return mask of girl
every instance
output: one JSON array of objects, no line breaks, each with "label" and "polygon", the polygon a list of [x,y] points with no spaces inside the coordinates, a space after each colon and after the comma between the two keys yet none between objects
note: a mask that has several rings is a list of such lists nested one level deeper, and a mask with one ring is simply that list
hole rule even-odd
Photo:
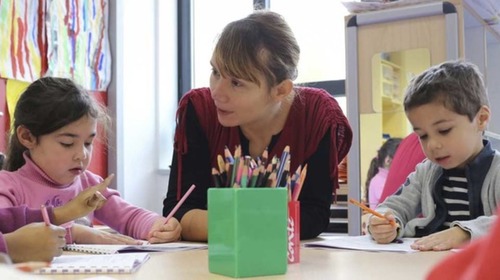
[{"label": "girl", "polygon": [[[91,161],[93,142],[97,134],[97,122],[109,120],[106,113],[88,93],[68,79],[45,77],[33,82],[21,96],[15,109],[13,130],[7,155],[6,171],[0,171],[0,207],[7,207],[25,205],[29,207],[52,206],[61,206],[75,197],[80,192],[104,180],[86,169]],[[99,221],[126,236],[106,233],[75,222],[71,229],[72,241],[76,243],[95,243],[138,244],[133,238],[148,240],[151,244],[178,240],[180,236],[180,225],[175,218],[168,220],[157,214],[131,205],[124,201],[115,190],[108,189],[102,193],[108,201],[101,209],[87,215],[88,221],[93,221],[95,216]]]},{"label": "girl", "polygon": [[381,202],[380,200],[381,194],[384,188],[385,182],[395,153],[401,141],[401,138],[388,138],[380,148],[377,153],[376,157],[372,159],[368,172],[365,186],[368,192],[368,198],[370,208],[374,208]]},{"label": "girl", "polygon": [[[25,205],[13,207],[0,208],[0,253],[8,253],[8,255],[13,262],[46,261],[51,261],[54,257],[62,254],[62,249],[66,243],[66,231],[64,227],[59,227],[54,225],[60,225],[86,215],[90,212],[100,208],[105,203],[105,199],[100,192],[105,190],[111,181],[112,175],[98,185],[79,192],[78,196],[62,206],[55,208],[48,206],[47,210],[51,225],[48,226],[43,223],[39,223],[43,220],[41,209],[28,209]],[[38,242],[42,240],[45,242]]]}]

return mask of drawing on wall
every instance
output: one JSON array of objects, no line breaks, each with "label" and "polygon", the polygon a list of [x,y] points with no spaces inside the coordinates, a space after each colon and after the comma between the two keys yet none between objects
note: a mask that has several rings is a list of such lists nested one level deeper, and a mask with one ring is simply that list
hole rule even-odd
[{"label": "drawing on wall", "polygon": [[71,78],[86,89],[104,91],[108,86],[111,76],[111,56],[107,32],[108,20],[108,0],[47,0],[47,51],[48,65],[47,76],[54,76]]},{"label": "drawing on wall", "polygon": [[0,3],[0,38],[9,38],[9,40],[3,40],[0,43],[0,77],[5,78],[31,82],[39,78],[46,69],[46,61],[45,56],[46,44],[44,37],[38,34],[44,34],[45,20],[43,11],[45,1],[26,1],[2,0]]}]

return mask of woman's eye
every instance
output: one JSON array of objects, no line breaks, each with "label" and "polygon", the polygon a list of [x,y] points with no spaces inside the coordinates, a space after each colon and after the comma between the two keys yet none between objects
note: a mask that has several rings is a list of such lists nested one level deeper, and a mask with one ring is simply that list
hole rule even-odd
[{"label": "woman's eye", "polygon": [[232,85],[236,87],[243,85],[237,80],[232,80]]},{"label": "woman's eye", "polygon": [[212,75],[214,76],[218,76],[219,74],[219,73],[216,69],[212,68]]}]

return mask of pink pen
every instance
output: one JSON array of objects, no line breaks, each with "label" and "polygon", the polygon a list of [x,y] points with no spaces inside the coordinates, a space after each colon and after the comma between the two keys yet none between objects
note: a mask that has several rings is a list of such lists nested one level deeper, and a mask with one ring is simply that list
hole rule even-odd
[{"label": "pink pen", "polygon": [[171,217],[175,214],[178,209],[183,203],[193,190],[195,187],[194,183],[183,196],[178,202],[168,215],[166,216],[165,225]]}]

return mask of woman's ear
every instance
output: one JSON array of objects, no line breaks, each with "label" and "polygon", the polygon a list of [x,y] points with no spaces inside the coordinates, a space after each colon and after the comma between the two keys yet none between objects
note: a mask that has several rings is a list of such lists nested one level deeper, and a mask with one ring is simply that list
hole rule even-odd
[{"label": "woman's ear", "polygon": [[30,149],[36,146],[37,140],[36,142],[36,137],[34,137],[30,131],[25,127],[21,125],[16,128],[16,131],[17,137],[20,143],[28,149]]},{"label": "woman's ear", "polygon": [[280,100],[282,100],[284,99],[292,93],[293,86],[293,82],[289,79],[286,79],[274,87],[276,92],[275,95],[276,98]]}]

